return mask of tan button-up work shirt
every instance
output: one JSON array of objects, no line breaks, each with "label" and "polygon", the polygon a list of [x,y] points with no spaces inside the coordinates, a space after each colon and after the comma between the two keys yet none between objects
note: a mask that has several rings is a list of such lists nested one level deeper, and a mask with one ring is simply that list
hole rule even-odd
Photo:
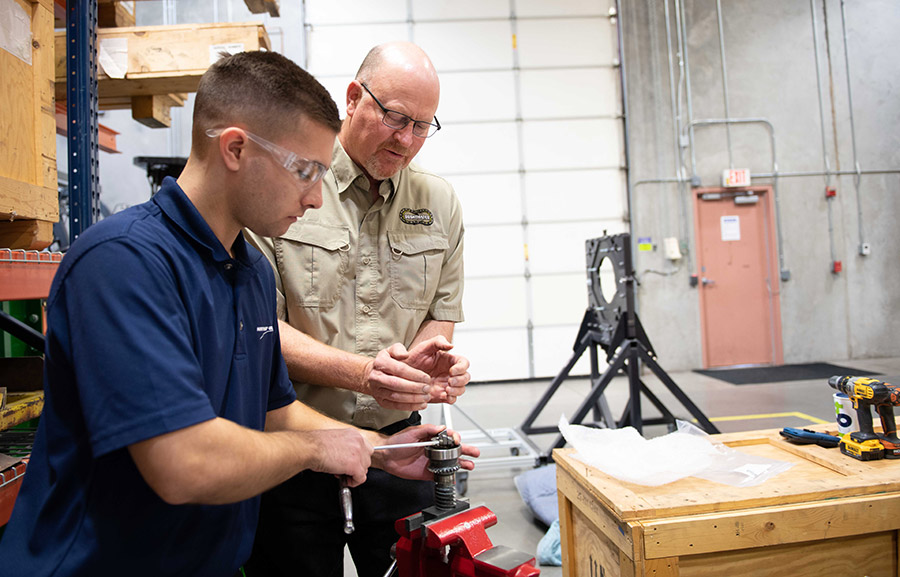
[{"label": "tan button-up work shirt", "polygon": [[[276,269],[279,317],[301,331],[328,345],[371,357],[397,341],[409,346],[423,322],[429,319],[462,322],[463,268],[463,227],[460,203],[450,183],[412,164],[397,175],[381,183],[378,200],[372,202],[367,179],[336,139],[332,167],[323,178],[323,208],[310,211],[279,238],[271,239],[244,232]],[[409,416],[409,412],[384,409],[370,396],[348,390],[294,382],[299,400],[334,418],[360,427],[378,429]]]}]

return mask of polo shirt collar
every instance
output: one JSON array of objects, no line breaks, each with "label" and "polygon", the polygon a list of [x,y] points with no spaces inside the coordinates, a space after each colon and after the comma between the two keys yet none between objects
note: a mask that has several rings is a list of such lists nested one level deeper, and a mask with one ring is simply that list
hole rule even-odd
[{"label": "polo shirt collar", "polygon": [[[172,222],[199,245],[208,251],[210,257],[217,262],[225,262],[233,260],[228,252],[215,235],[205,220],[172,176],[168,176],[164,180],[153,200]],[[248,251],[246,241],[240,232],[232,247],[237,261],[251,267],[263,255]]]},{"label": "polo shirt collar", "polygon": [[[330,169],[335,182],[337,193],[345,193],[358,178],[362,179],[362,188],[368,191],[368,179],[363,171],[349,156],[344,149],[338,136],[335,141],[332,158],[332,163]],[[401,170],[398,173],[388,179],[391,183],[391,191],[385,201],[389,199],[399,187]]]}]

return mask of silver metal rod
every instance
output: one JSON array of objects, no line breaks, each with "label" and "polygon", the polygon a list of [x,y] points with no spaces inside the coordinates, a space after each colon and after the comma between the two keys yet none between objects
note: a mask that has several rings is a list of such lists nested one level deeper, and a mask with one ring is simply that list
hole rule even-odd
[{"label": "silver metal rod", "polygon": [[[455,408],[468,420],[483,434],[490,439],[493,444],[497,444],[498,442],[489,432],[482,427],[470,416],[457,405],[449,405]],[[531,374],[530,376],[532,377],[535,375]]]},{"label": "silver metal rod", "polygon": [[687,33],[686,15],[684,7],[684,3],[679,0],[675,0],[676,18],[676,23],[679,29],[679,40],[678,44],[681,51],[684,64],[685,98],[686,96],[689,145],[691,152],[691,158],[692,176],[696,174],[696,159],[694,135],[692,98],[689,55]]},{"label": "silver metal rod", "polygon": [[861,174],[857,151],[857,143],[854,119],[854,112],[852,96],[852,74],[849,53],[845,11],[845,1],[841,0],[840,4],[841,12],[841,22],[843,38],[844,58],[845,61],[850,128],[854,167],[856,171],[857,175],[854,181],[856,193],[857,207],[857,216],[859,232],[859,245],[860,253],[862,253],[862,248],[865,243],[865,229],[860,190],[860,181],[859,174]]},{"label": "silver metal rod", "polygon": [[[719,42],[721,62],[724,108],[725,118],[731,118],[729,107],[729,101],[728,82],[726,60],[724,36],[724,26],[723,22],[721,0],[716,0],[716,10],[718,22]],[[727,143],[727,147],[729,162],[729,168],[734,169],[730,124],[725,124]]]},{"label": "silver metal rod", "polygon": [[[831,183],[830,165],[827,150],[826,131],[822,90],[819,57],[819,39],[815,0],[810,0],[811,19],[812,27],[817,90],[823,163],[825,171],[825,186],[827,190]],[[833,219],[833,197],[828,196],[826,199],[830,258],[832,263],[837,260],[835,245]]]},{"label": "silver metal rod", "polygon": [[[764,178],[771,178],[776,176],[779,178],[802,177],[835,176],[879,175],[884,174],[900,174],[900,168],[893,169],[851,170],[823,171],[802,171],[780,172],[776,173],[770,172],[755,172],[751,173],[751,179]],[[655,178],[651,179],[643,179],[635,182],[635,185],[677,183],[683,182],[683,179],[675,178]]]},{"label": "silver metal rod", "polygon": [[432,441],[398,444],[375,446],[373,450],[380,450],[399,449],[404,448],[425,447],[437,445],[439,441],[432,440]]}]

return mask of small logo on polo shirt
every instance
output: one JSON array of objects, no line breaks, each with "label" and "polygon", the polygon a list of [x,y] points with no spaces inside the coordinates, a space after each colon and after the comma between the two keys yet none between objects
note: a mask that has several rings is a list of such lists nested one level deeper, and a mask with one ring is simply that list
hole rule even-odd
[{"label": "small logo on polo shirt", "polygon": [[273,332],[274,330],[273,326],[269,325],[270,326],[257,326],[257,333],[260,333],[259,340],[263,340],[261,339],[268,334]]},{"label": "small logo on polo shirt", "polygon": [[407,224],[416,225],[422,225],[429,226],[433,224],[434,220],[433,212],[426,208],[415,209],[405,208],[401,208],[399,215],[401,221]]}]

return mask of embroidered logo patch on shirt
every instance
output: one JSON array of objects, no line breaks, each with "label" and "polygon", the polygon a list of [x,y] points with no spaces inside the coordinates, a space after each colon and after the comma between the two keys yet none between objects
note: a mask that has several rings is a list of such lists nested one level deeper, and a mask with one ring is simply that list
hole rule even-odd
[{"label": "embroidered logo patch on shirt", "polygon": [[433,213],[427,208],[414,209],[404,208],[400,210],[399,216],[401,221],[407,224],[416,225],[420,224],[422,225],[429,226],[433,224],[434,218]]},{"label": "embroidered logo patch on shirt", "polygon": [[270,333],[274,332],[274,327],[270,325],[271,326],[258,326],[256,330],[259,335],[259,341],[265,336]]}]

